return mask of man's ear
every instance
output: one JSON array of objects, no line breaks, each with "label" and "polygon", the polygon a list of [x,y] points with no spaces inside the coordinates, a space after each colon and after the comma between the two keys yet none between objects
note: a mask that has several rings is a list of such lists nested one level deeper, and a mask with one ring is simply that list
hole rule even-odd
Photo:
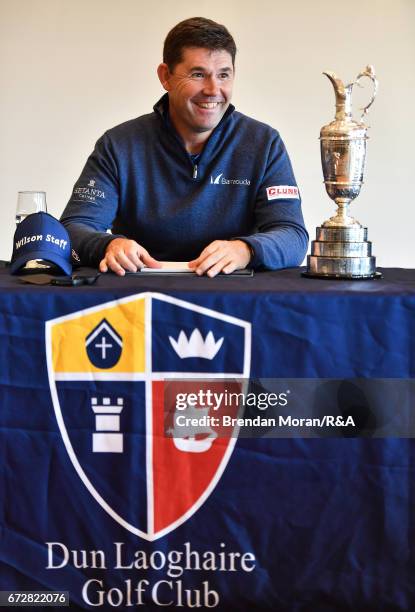
[{"label": "man's ear", "polygon": [[170,82],[169,84],[170,76],[170,72],[166,63],[162,63],[158,66],[157,71],[158,77],[160,81],[161,84],[166,91],[170,91]]}]

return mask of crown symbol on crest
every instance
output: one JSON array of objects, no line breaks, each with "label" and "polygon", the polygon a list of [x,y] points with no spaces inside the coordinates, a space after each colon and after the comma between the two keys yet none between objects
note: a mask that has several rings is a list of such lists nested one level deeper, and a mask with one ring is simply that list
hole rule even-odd
[{"label": "crown symbol on crest", "polygon": [[181,359],[193,357],[198,357],[211,360],[214,358],[222,346],[224,339],[223,337],[216,341],[212,332],[210,330],[204,340],[200,331],[196,327],[188,339],[184,331],[181,330],[177,340],[169,336],[170,343],[177,354]]}]

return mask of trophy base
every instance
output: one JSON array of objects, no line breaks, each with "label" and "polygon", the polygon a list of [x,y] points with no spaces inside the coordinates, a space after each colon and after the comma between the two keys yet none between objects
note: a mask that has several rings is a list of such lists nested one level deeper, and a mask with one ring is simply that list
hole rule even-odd
[{"label": "trophy base", "polygon": [[327,274],[311,273],[307,271],[301,273],[302,277],[313,279],[334,280],[349,280],[358,281],[358,280],[362,281],[367,280],[380,279],[383,277],[382,273],[377,271],[372,274],[374,275],[354,276],[350,276]]},{"label": "trophy base", "polygon": [[317,278],[359,280],[380,278],[380,274],[376,272],[376,259],[372,254],[372,247],[371,242],[367,241],[367,227],[331,227],[321,226],[316,229],[316,240],[312,242],[311,253],[307,258],[307,271],[302,275],[309,278]]},{"label": "trophy base", "polygon": [[352,217],[348,216],[343,216],[335,215],[323,223],[322,227],[329,228],[355,228],[357,229],[362,227],[358,221]]}]

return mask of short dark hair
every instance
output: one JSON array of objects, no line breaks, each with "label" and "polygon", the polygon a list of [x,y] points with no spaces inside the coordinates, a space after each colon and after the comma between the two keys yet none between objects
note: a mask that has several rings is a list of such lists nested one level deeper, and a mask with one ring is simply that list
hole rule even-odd
[{"label": "short dark hair", "polygon": [[171,72],[182,59],[182,53],[184,48],[197,47],[212,50],[225,50],[231,55],[233,67],[235,62],[236,48],[235,41],[225,26],[206,18],[200,17],[193,17],[185,20],[177,24],[168,34],[164,42],[163,55],[163,62],[166,63]]}]

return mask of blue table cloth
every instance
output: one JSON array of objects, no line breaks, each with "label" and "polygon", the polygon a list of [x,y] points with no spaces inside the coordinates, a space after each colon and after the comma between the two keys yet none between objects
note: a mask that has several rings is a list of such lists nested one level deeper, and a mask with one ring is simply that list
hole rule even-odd
[{"label": "blue table cloth", "polygon": [[[196,607],[223,610],[265,610],[286,612],[379,611],[410,610],[415,607],[415,448],[413,438],[382,438],[345,435],[339,427],[329,436],[306,438],[243,437],[210,441],[208,453],[192,451],[165,450],[161,381],[172,376],[225,378],[329,380],[339,384],[357,380],[396,380],[397,384],[415,378],[415,270],[386,269],[382,281],[344,282],[303,279],[298,270],[211,279],[191,277],[101,276],[93,287],[62,288],[28,285],[4,272],[0,278],[0,590],[69,590],[71,609],[170,609]],[[190,337],[196,328],[200,333],[202,349]],[[386,412],[399,408],[388,396]]]}]

